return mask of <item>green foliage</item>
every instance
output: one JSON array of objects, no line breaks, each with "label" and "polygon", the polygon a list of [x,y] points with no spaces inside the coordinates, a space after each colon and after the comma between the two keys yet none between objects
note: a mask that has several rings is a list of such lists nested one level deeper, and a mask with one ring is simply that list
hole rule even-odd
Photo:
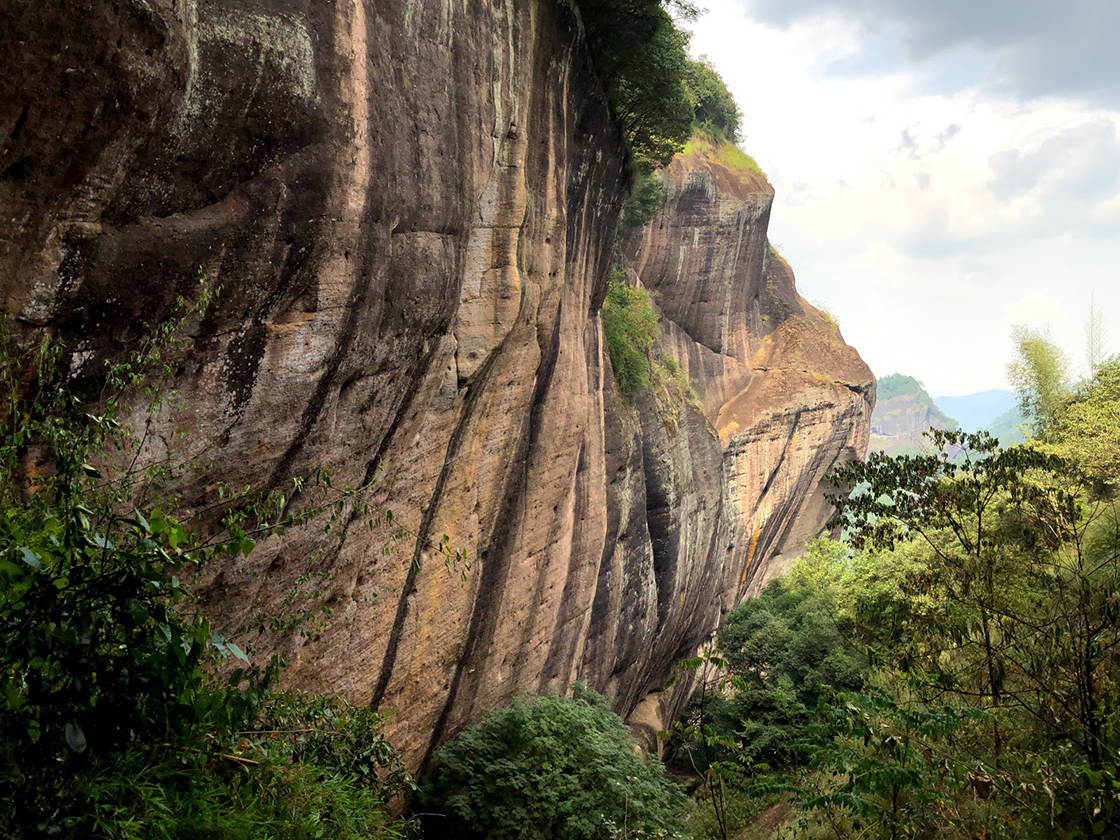
[{"label": "green foliage", "polygon": [[1077,466],[1090,482],[1092,491],[1096,496],[1113,496],[1120,487],[1120,358],[1114,357],[1097,363],[1094,377],[1078,386],[1054,412],[1052,421],[1042,437],[1041,448],[1056,454]]},{"label": "green foliage", "polygon": [[[673,731],[692,733],[687,758],[750,767],[748,753],[790,774],[783,783],[796,791],[797,813],[781,838],[1016,838],[1088,838],[1120,835],[1120,506],[1095,486],[1092,473],[1057,455],[1061,411],[1045,443],[1002,450],[987,434],[935,431],[932,451],[914,456],[877,456],[836,469],[833,481],[857,491],[832,499],[849,545],[818,540],[787,576],[735,611],[720,632],[712,693],[701,692]],[[1100,375],[1064,403],[1101,408],[1099,429],[1113,428],[1104,409],[1120,400],[1120,376],[1100,365]],[[760,779],[749,771],[732,781],[732,789],[750,798]],[[708,836],[725,837],[725,819]],[[771,775],[771,791],[784,784]]]},{"label": "green foliage", "polygon": [[738,140],[741,115],[723,80],[708,61],[688,59],[689,34],[677,25],[672,12],[689,19],[699,13],[692,4],[681,0],[572,0],[580,14],[597,73],[604,83],[613,114],[621,125],[633,157],[631,163],[634,177],[623,214],[624,233],[648,223],[664,201],[663,188],[654,173],[684,148],[696,126],[711,135],[727,165],[742,170],[758,170],[757,164],[733,145]]},{"label": "green foliage", "polygon": [[[386,800],[401,789],[405,777],[394,754],[378,733],[381,717],[338,700],[269,692],[250,722],[255,728],[215,742],[219,731],[211,729],[197,742],[147,743],[137,739],[120,750],[73,767],[49,820],[37,828],[44,835],[103,837],[130,840],[255,840],[262,837],[304,839],[328,837],[349,840],[411,836],[411,825],[392,817]],[[372,772],[360,772],[366,764]]]},{"label": "green foliage", "polygon": [[655,168],[666,165],[688,140],[693,121],[693,104],[686,86],[688,35],[676,25],[666,3],[661,0],[576,0],[598,75],[604,81],[615,118],[619,121],[637,162]]},{"label": "green foliage", "polygon": [[442,811],[446,818],[424,823],[429,834],[451,837],[471,837],[507,840],[603,840],[614,837],[677,837],[676,815],[687,801],[666,777],[657,758],[640,756],[624,723],[598,694],[577,683],[571,697],[545,696],[516,700],[509,708],[493,712],[479,724],[469,727],[435,753],[435,774],[424,798]]},{"label": "green foliage", "polygon": [[1018,393],[1021,412],[1033,422],[1035,434],[1040,434],[1054,422],[1061,407],[1068,397],[1069,365],[1066,355],[1044,333],[1022,326],[1015,326],[1011,334],[1015,347],[1015,358],[1007,367],[1009,381]]},{"label": "green foliage", "polygon": [[[165,357],[176,345],[174,320],[151,331],[149,342],[107,368],[93,394],[62,368],[63,348],[50,341],[24,352],[0,335],[0,501],[0,706],[4,710],[0,736],[0,834],[115,837],[258,836],[263,825],[277,836],[318,836],[325,826],[343,837],[373,836],[389,822],[374,780],[318,752],[302,754],[292,744],[314,744],[314,736],[256,742],[247,736],[280,707],[270,688],[282,663],[253,666],[246,652],[220,635],[192,606],[182,580],[213,560],[251,553],[256,541],[327,512],[333,517],[365,512],[360,491],[334,491],[325,473],[317,477],[325,503],[286,515],[286,496],[223,488],[202,530],[173,515],[167,502],[145,500],[156,480],[174,469],[168,460],[142,467],[145,438],[135,439],[120,418],[137,406],[154,413],[164,397],[147,383],[171,371]],[[326,701],[308,706],[299,729],[324,732],[315,718],[329,708],[351,721],[350,729],[331,724],[368,767],[392,765],[392,754],[376,732],[377,719]],[[393,785],[404,778],[392,768]]]},{"label": "green foliage", "polygon": [[[847,712],[856,758],[829,747],[818,752],[821,762],[842,777],[832,796],[815,800],[826,807],[843,804],[848,819],[873,821],[882,836],[947,831],[992,818],[980,826],[993,837],[997,827],[1009,837],[1090,837],[1120,830],[1120,780],[1116,758],[1120,744],[1117,710],[1120,703],[1120,516],[1110,503],[1095,503],[1069,464],[1041,448],[998,449],[990,436],[937,431],[930,455],[890,458],[875,456],[837,471],[836,481],[862,490],[833,500],[854,544],[882,553],[881,563],[893,562],[901,544],[917,558],[900,591],[917,607],[905,615],[906,633],[893,640],[875,673],[877,696],[860,700]],[[956,462],[949,459],[954,447],[963,453]]]},{"label": "green foliage", "polygon": [[862,688],[867,663],[860,651],[848,643],[842,617],[837,613],[835,581],[847,558],[844,545],[824,540],[812,543],[805,558],[788,577],[771,582],[759,596],[740,605],[729,616],[718,637],[719,648],[731,671],[743,681],[739,689],[721,702],[713,717],[726,719],[726,727],[735,729],[740,747],[757,760],[782,767],[799,761],[798,743],[825,693]]},{"label": "green foliage", "polygon": [[356,786],[369,791],[385,804],[394,793],[413,787],[411,779],[393,748],[379,732],[384,716],[366,706],[356,706],[338,697],[292,692],[272,692],[268,697],[258,721],[259,730],[239,734],[248,740],[251,749],[297,765],[312,766],[336,779],[348,780]]},{"label": "green foliage", "polygon": [[697,127],[733,144],[738,142],[742,116],[734,99],[721,77],[708,60],[703,58],[687,62],[685,80],[690,97],[694,103],[694,116]]},{"label": "green foliage", "polygon": [[650,385],[652,347],[659,334],[658,315],[653,309],[647,292],[643,289],[627,285],[621,273],[616,273],[609,286],[602,312],[603,328],[615,378],[621,392],[629,400]]},{"label": "green foliage", "polygon": [[637,168],[633,185],[624,203],[621,226],[624,234],[649,223],[664,204],[665,196],[664,187],[660,179],[649,165]]},{"label": "green foliage", "polygon": [[903,395],[919,395],[925,393],[924,385],[914,378],[906,375],[896,373],[877,379],[877,399],[884,401]]}]

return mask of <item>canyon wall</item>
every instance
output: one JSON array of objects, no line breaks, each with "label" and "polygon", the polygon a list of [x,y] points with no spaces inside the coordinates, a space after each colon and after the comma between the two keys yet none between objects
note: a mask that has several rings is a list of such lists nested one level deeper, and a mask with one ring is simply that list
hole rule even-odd
[{"label": "canyon wall", "polygon": [[[830,465],[862,453],[874,392],[873,377],[827,318],[797,297],[791,271],[765,241],[773,192],[760,175],[730,163],[717,145],[694,144],[664,172],[668,199],[657,217],[626,244],[630,276],[651,290],[663,316],[661,346],[689,375],[697,398],[657,386],[630,403],[614,387],[599,315],[610,274],[626,159],[571,11],[552,0],[85,0],[13,0],[0,11],[8,73],[0,80],[0,302],[18,342],[50,332],[68,343],[73,377],[95,376],[102,359],[134,349],[180,297],[195,301],[204,287],[220,291],[184,328],[165,402],[154,415],[133,417],[146,442],[145,458],[183,460],[172,489],[187,509],[203,504],[222,482],[277,488],[326,466],[338,487],[376,483],[369,503],[395,511],[392,526],[353,516],[324,533],[320,522],[294,529],[211,571],[198,588],[206,611],[258,651],[286,656],[288,684],[337,692],[390,711],[389,736],[417,767],[444,736],[522,691],[562,690],[579,678],[601,691],[648,738],[687,697],[687,680],[662,693],[675,662],[701,645],[735,603],[782,569],[828,517],[819,482]],[[330,613],[300,628],[261,619],[322,602]],[[444,534],[466,563],[441,552]]]}]

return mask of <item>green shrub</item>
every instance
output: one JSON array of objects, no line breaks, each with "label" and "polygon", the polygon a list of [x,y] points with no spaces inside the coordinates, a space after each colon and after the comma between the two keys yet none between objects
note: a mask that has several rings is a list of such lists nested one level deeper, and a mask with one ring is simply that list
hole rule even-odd
[{"label": "green shrub", "polygon": [[626,285],[621,273],[616,273],[610,284],[602,312],[603,328],[615,378],[620,390],[627,399],[631,399],[649,386],[651,366],[650,353],[659,334],[657,313],[653,309],[646,290]]},{"label": "green shrub", "polygon": [[685,76],[686,84],[690,97],[694,104],[694,117],[697,127],[733,144],[738,142],[742,116],[734,99],[721,77],[709,61],[703,57],[699,60],[690,60],[687,64]]},{"label": "green shrub", "polygon": [[623,206],[621,225],[624,235],[650,222],[664,203],[665,199],[664,185],[651,167],[645,165],[637,171],[633,184]]},{"label": "green shrub", "polygon": [[430,834],[498,840],[603,840],[614,837],[677,837],[676,816],[688,802],[684,796],[665,776],[659,760],[638,755],[630,732],[601,696],[577,683],[571,697],[545,696],[515,701],[509,708],[491,713],[481,724],[471,726],[435,753],[435,774],[424,798],[445,814],[445,819],[424,823]]}]

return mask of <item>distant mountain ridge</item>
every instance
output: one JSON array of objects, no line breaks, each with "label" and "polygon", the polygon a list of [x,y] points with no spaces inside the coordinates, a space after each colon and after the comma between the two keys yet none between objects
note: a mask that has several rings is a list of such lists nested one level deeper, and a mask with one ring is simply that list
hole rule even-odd
[{"label": "distant mountain ridge", "polygon": [[933,401],[942,411],[956,419],[963,430],[972,433],[989,428],[998,418],[1017,407],[1018,399],[1014,392],[1002,389],[990,389],[980,392],[959,396],[943,396],[933,397]]}]

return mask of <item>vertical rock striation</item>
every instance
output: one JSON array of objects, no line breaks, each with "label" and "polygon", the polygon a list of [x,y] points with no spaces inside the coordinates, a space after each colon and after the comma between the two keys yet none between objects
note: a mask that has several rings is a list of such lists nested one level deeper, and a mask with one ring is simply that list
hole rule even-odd
[{"label": "vertical rock striation", "polygon": [[[70,343],[75,376],[92,375],[101,360],[129,349],[203,279],[222,292],[186,329],[189,344],[176,361],[173,398],[144,424],[152,459],[172,452],[189,466],[174,489],[188,507],[209,497],[223,480],[270,488],[327,466],[340,486],[377,481],[372,504],[393,509],[404,538],[355,518],[325,534],[317,527],[296,528],[212,572],[201,591],[207,611],[265,653],[279,651],[291,661],[286,680],[394,710],[390,734],[415,766],[443,736],[521,691],[561,690],[581,678],[609,695],[619,711],[650,730],[680,706],[684,692],[659,692],[675,662],[704,642],[727,610],[781,566],[827,517],[818,482],[830,465],[865,446],[872,377],[828,321],[797,297],[788,267],[767,248],[765,233],[772,192],[761,178],[723,166],[715,148],[680,158],[667,170],[670,198],[654,223],[629,244],[632,269],[661,300],[664,348],[692,375],[699,406],[656,389],[631,406],[614,389],[598,316],[608,277],[624,174],[624,154],[570,11],[551,0],[334,0],[12,0],[0,10],[0,36],[11,66],[0,82],[0,302],[21,340],[49,331]],[[291,608],[292,588],[309,579],[295,605],[324,602],[331,612],[310,637],[262,624],[258,616]],[[464,577],[438,549],[444,534],[470,561]]]},{"label": "vertical rock striation", "polygon": [[[733,146],[699,135],[661,174],[667,200],[653,221],[632,235],[626,249],[629,266],[652,295],[662,315],[661,350],[687,372],[699,400],[695,410],[712,434],[715,454],[689,463],[705,465],[692,476],[655,455],[645,465],[656,483],[669,486],[675,524],[668,530],[680,539],[701,519],[683,501],[699,483],[719,479],[719,513],[704,560],[692,568],[705,568],[704,599],[683,612],[702,615],[711,631],[731,608],[785,571],[810,539],[822,533],[831,514],[822,482],[831,467],[865,454],[875,393],[874,377],[853,348],[845,344],[834,321],[798,296],[791,267],[768,243],[767,231],[774,193],[761,172]],[[631,720],[654,729],[678,712],[684,691],[653,695]],[[645,422],[646,437],[657,441],[656,423]],[[651,527],[661,514],[651,507]]]}]

